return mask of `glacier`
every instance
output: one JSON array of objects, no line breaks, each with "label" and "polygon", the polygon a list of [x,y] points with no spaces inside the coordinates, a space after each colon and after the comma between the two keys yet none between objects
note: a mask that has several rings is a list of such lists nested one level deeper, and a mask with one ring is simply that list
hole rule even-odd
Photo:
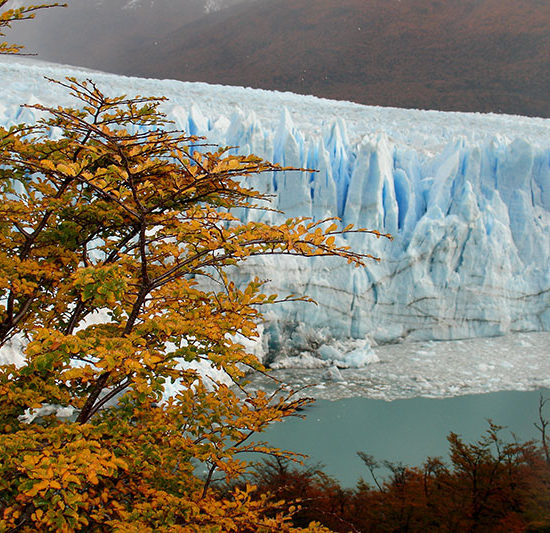
[{"label": "glacier", "polygon": [[491,337],[515,332],[550,331],[550,120],[515,116],[391,109],[255,89],[125,77],[40,62],[33,59],[6,57],[0,59],[1,100],[0,124],[4,126],[37,120],[38,113],[19,104],[74,105],[67,93],[44,78],[92,78],[108,95],[151,95],[168,97],[163,109],[177,127],[221,145],[236,147],[238,153],[253,153],[284,165],[307,168],[318,172],[286,172],[255,178],[254,186],[274,197],[271,207],[281,211],[243,211],[239,216],[276,222],[289,217],[339,217],[344,225],[351,224],[393,234],[393,242],[358,233],[347,235],[341,243],[382,258],[356,270],[338,259],[256,258],[234,273],[241,282],[256,276],[266,280],[266,290],[280,294],[308,294],[318,305],[296,302],[280,304],[266,309],[260,353],[278,369],[293,365],[360,366],[378,360],[372,348],[378,344]]}]

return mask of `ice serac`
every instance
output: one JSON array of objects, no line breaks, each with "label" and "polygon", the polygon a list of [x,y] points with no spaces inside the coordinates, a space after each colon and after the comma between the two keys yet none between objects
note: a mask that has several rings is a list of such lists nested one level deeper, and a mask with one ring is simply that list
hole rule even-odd
[{"label": "ice serac", "polygon": [[[300,323],[327,329],[334,336],[355,338],[370,337],[377,342],[404,339],[450,339],[496,335],[519,330],[547,330],[550,326],[550,217],[548,199],[550,146],[539,146],[522,139],[490,137],[480,141],[461,137],[449,140],[440,152],[430,153],[392,141],[387,132],[365,136],[355,143],[345,142],[336,124],[316,145],[311,141],[299,150],[310,157],[301,162],[320,168],[319,174],[287,176],[278,189],[278,206],[291,208],[291,213],[319,218],[336,213],[347,223],[392,233],[396,237],[392,244],[356,234],[346,238],[354,249],[378,254],[383,260],[353,271],[337,261],[318,260],[303,262],[279,258],[276,265],[259,259],[250,271],[269,277],[274,290],[304,290],[321,304],[315,308],[295,304],[286,306],[277,312],[278,326],[288,330]],[[299,139],[286,130],[286,145],[295,147]]]},{"label": "ice serac", "polygon": [[[254,275],[268,280],[268,291],[307,294],[319,304],[289,303],[269,309],[265,331],[273,354],[302,353],[301,361],[314,354],[329,365],[361,364],[369,360],[369,340],[379,342],[492,336],[514,331],[550,330],[550,120],[505,116],[428,112],[369,107],[284,93],[168,81],[144,80],[93,73],[94,80],[109,92],[165,95],[170,99],[165,108],[178,127],[223,145],[240,147],[240,152],[252,152],[285,165],[318,170],[280,173],[257,179],[257,187],[276,196],[272,206],[286,213],[242,212],[242,217],[276,221],[289,216],[340,217],[343,225],[352,224],[394,234],[393,242],[361,234],[350,234],[344,240],[355,249],[382,257],[357,270],[336,259],[256,258],[236,273],[243,281]],[[33,110],[17,108],[20,102],[69,103],[67,97],[40,76],[84,75],[49,65],[19,62],[0,62],[3,96],[0,106],[0,122],[7,124],[33,119]]]}]

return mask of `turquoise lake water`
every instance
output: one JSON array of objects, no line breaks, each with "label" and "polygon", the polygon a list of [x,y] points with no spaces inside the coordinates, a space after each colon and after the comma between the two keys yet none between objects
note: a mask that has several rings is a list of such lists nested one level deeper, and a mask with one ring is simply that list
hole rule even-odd
[{"label": "turquoise lake water", "polygon": [[[412,465],[419,465],[429,456],[439,456],[447,459],[447,445],[446,436],[452,431],[462,436],[467,443],[476,440],[488,429],[487,418],[495,423],[507,427],[502,433],[506,440],[513,440],[512,432],[522,441],[540,438],[539,434],[533,424],[538,420],[539,394],[550,397],[550,389],[526,392],[508,391],[439,399],[418,398],[390,401],[360,398],[351,398],[334,401],[319,400],[304,412],[305,419],[291,419],[273,426],[263,436],[272,444],[281,448],[308,454],[310,464],[322,463],[325,472],[339,480],[343,486],[353,487],[361,476],[370,483],[370,474],[355,452],[364,451],[381,461],[386,460]],[[550,405],[546,406],[546,417],[550,419]]]}]

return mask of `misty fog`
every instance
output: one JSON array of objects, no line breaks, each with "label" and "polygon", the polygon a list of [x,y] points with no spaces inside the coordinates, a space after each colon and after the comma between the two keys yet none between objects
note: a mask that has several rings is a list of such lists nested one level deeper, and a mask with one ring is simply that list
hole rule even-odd
[{"label": "misty fog", "polygon": [[[9,40],[25,46],[24,53],[37,54],[40,59],[55,62],[88,67],[115,73],[123,72],[128,56],[138,47],[155,46],[159,39],[169,33],[180,29],[204,17],[218,13],[231,6],[252,0],[68,0],[68,7],[45,10],[37,13],[35,20],[18,22],[9,32]],[[19,0],[12,0],[7,3],[6,8],[12,8],[28,4]]]}]

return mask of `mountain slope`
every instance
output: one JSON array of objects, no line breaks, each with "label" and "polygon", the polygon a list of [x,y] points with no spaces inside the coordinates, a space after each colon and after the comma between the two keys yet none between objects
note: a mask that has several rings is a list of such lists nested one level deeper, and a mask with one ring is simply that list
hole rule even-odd
[{"label": "mountain slope", "polygon": [[550,2],[538,0],[359,0],[265,0],[251,4],[236,6],[221,16],[211,16],[181,27],[154,46],[144,43],[121,71],[130,74],[276,89],[371,104],[403,107],[524,114],[549,117],[550,111],[547,89],[550,81]]},{"label": "mountain slope", "polygon": [[117,73],[267,88],[377,105],[417,108],[508,113],[550,117],[550,99],[546,96],[550,82],[550,2],[544,0],[326,0],[71,0],[69,8],[50,10],[41,14],[36,22],[20,24],[9,36],[13,41],[26,43],[31,51],[38,51],[41,59],[84,66]]}]

